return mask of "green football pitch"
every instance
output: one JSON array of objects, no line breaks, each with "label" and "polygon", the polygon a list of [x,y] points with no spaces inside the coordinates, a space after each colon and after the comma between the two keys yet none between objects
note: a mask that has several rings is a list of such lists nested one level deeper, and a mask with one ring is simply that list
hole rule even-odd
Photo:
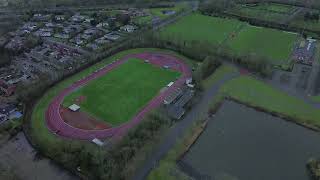
[{"label": "green football pitch", "polygon": [[290,33],[273,29],[253,26],[248,25],[242,28],[240,32],[236,33],[238,34],[228,42],[229,46],[237,53],[241,55],[242,54],[252,53],[269,58],[272,64],[276,65],[280,65],[287,64],[290,58],[290,56],[294,46],[294,43],[297,39],[297,34]]},{"label": "green football pitch", "polygon": [[115,69],[112,70],[105,75],[98,78],[90,82],[86,85],[78,89],[74,92],[68,95],[64,100],[63,105],[67,107],[72,104],[77,97],[85,97],[84,101],[80,102],[81,110],[97,118],[97,119],[105,121],[113,125],[119,125],[129,120],[144,106],[155,96],[159,93],[160,89],[167,85],[169,82],[174,81],[180,76],[180,72],[160,68],[144,62],[143,60],[137,59],[130,59]]},{"label": "green football pitch", "polygon": [[236,20],[219,18],[215,17],[206,16],[198,14],[194,14],[187,16],[182,19],[176,23],[165,28],[161,31],[161,35],[164,38],[173,38],[172,40],[178,38],[187,41],[206,41],[210,43],[215,43],[221,44],[229,35],[229,34],[235,31],[241,27],[244,23]]},{"label": "green football pitch", "polygon": [[160,33],[160,37],[167,40],[175,42],[191,42],[195,41],[200,42],[206,42],[210,44],[226,47],[231,50],[231,53],[240,56],[245,56],[251,54],[255,54],[259,57],[262,57],[267,60],[272,64],[286,69],[290,67],[292,60],[290,57],[291,53],[298,36],[299,35],[279,30],[268,28],[252,26],[245,22],[234,19],[223,18],[207,16],[196,13],[185,17],[176,23],[164,28]]}]

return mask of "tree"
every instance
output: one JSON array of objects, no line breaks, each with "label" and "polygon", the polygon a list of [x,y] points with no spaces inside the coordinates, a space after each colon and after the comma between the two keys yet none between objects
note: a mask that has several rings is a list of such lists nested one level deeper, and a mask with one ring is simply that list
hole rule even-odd
[{"label": "tree", "polygon": [[130,21],[131,19],[129,15],[127,14],[126,14],[120,13],[122,14],[117,14],[116,16],[116,20],[122,24],[123,25],[127,25]]}]

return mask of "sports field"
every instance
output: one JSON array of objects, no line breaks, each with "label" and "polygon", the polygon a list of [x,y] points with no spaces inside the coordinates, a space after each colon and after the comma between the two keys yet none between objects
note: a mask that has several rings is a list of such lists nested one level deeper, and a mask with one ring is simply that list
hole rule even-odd
[{"label": "sports field", "polygon": [[215,17],[206,16],[198,14],[193,14],[183,18],[176,23],[165,28],[160,34],[165,38],[178,38],[189,42],[194,41],[206,41],[210,43],[220,44],[228,37],[230,33],[238,30],[244,23],[236,20],[219,18]]},{"label": "sports field", "polygon": [[273,29],[259,27],[247,25],[247,26],[243,27],[239,33],[235,37],[230,39],[228,43],[229,45],[236,53],[241,54],[255,53],[258,55],[266,57],[270,59],[274,65],[280,65],[288,63],[291,52],[294,46],[294,42],[295,42],[298,36],[297,34],[290,33]]},{"label": "sports field", "polygon": [[219,45],[223,47],[229,47],[233,54],[241,56],[251,54],[255,54],[267,60],[274,65],[284,67],[282,68],[288,69],[292,61],[290,58],[291,52],[298,36],[299,35],[279,30],[261,27],[252,26],[244,22],[233,19],[228,19],[208,16],[197,14],[193,14],[183,18],[176,23],[165,28],[160,33],[163,39],[174,41],[183,41],[191,43],[194,41],[207,42],[214,45]]},{"label": "sports field", "polygon": [[142,107],[154,97],[159,92],[162,87],[166,86],[169,82],[174,81],[179,77],[180,73],[176,71],[168,70],[157,67],[147,63],[140,59],[135,59],[133,57],[117,68],[111,71],[106,75],[99,78],[82,87],[66,97],[63,104],[67,107],[74,103],[74,100],[78,97],[85,97],[85,100],[80,103],[81,111],[88,113],[98,119],[106,121],[108,124],[117,125],[121,124],[131,119],[139,110]]}]

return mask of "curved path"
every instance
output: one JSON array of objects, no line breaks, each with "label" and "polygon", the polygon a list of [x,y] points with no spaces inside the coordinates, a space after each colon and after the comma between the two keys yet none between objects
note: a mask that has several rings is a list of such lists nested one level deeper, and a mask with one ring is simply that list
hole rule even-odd
[{"label": "curved path", "polygon": [[[138,54],[133,54],[126,56],[121,59],[111,63],[89,75],[75,82],[71,85],[63,90],[53,99],[49,105],[45,116],[48,128],[54,133],[60,136],[69,138],[78,139],[91,140],[95,138],[102,138],[114,136],[118,136],[120,137],[125,134],[128,130],[139,123],[145,115],[147,113],[151,110],[159,106],[163,102],[164,98],[173,92],[176,88],[180,87],[185,83],[186,79],[191,78],[192,74],[190,68],[186,64],[175,57],[167,54],[157,53],[142,53]],[[65,97],[77,89],[89,83],[89,82],[106,74],[113,69],[117,68],[119,66],[131,58],[137,58],[147,60],[151,63],[160,67],[167,65],[173,69],[181,72],[182,74],[180,78],[169,88],[165,91],[160,93],[150,101],[149,101],[147,105],[142,108],[131,120],[124,124],[110,129],[100,130],[89,130],[79,129],[72,126],[64,122],[60,115],[59,109]]]}]

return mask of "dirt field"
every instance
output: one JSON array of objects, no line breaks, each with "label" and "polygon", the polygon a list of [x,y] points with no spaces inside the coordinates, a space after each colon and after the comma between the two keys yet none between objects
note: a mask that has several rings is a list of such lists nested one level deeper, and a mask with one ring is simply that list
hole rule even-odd
[{"label": "dirt field", "polygon": [[78,180],[79,178],[62,169],[48,159],[46,158],[40,157],[36,155],[36,151],[32,148],[26,139],[23,133],[21,132],[14,138],[6,142],[0,144],[0,166],[9,169],[13,170],[18,178],[25,180]]},{"label": "dirt field", "polygon": [[72,112],[66,108],[62,107],[60,107],[60,113],[64,121],[70,125],[77,128],[88,130],[92,130],[107,129],[112,127],[103,122],[101,122],[92,117],[85,113],[80,111],[76,112]]}]

